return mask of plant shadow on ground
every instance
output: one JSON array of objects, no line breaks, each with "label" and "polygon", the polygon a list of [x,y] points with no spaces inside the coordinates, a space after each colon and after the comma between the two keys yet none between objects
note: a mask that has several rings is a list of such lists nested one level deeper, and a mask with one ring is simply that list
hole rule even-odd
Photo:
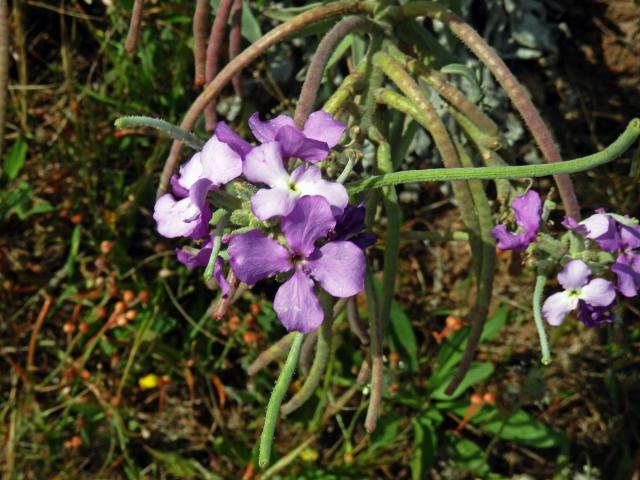
[{"label": "plant shadow on ground", "polygon": [[[271,308],[272,284],[245,295],[222,321],[213,321],[208,312],[217,293],[203,285],[199,275],[176,265],[173,245],[157,236],[150,212],[168,141],[142,130],[113,131],[113,119],[126,114],[145,114],[177,121],[192,101],[191,2],[172,1],[149,6],[136,55],[130,60],[123,49],[130,10],[116,6],[108,13],[100,2],[18,3],[11,17],[16,39],[24,29],[24,44],[13,42],[12,85],[27,84],[33,88],[10,90],[6,143],[16,172],[1,177],[0,292],[1,376],[0,391],[1,466],[9,478],[254,478],[255,448],[263,414],[278,368],[276,364],[251,377],[245,371],[256,355],[285,334]],[[638,304],[630,304],[625,322],[599,332],[568,322],[553,334],[555,362],[545,370],[539,366],[536,333],[528,311],[533,273],[521,268],[522,258],[501,254],[491,323],[467,381],[452,398],[442,393],[465,337],[465,328],[438,343],[448,317],[460,317],[473,296],[467,280],[468,248],[460,242],[439,245],[408,244],[402,247],[400,281],[387,355],[383,417],[375,433],[367,436],[363,426],[368,387],[358,388],[339,414],[323,416],[326,407],[349,391],[367,350],[351,334],[344,319],[338,319],[328,374],[316,397],[278,425],[276,447],[278,459],[302,445],[297,459],[282,472],[292,478],[502,478],[522,474],[543,478],[589,472],[604,478],[625,478],[638,469],[638,341]],[[599,149],[621,131],[638,103],[638,68],[611,63],[611,56],[637,61],[640,56],[627,56],[640,29],[610,2],[571,2],[554,21],[586,34],[567,37],[560,42],[561,61],[542,79],[539,67],[523,61],[513,65],[558,135],[562,151],[572,158]],[[293,78],[310,52],[303,41],[295,41],[245,71],[246,98],[238,111],[229,90],[220,102],[239,126],[256,109],[286,110],[300,84]],[[640,215],[637,194],[640,177],[636,155],[575,178],[586,209],[602,205]],[[426,185],[417,190],[406,189],[404,208],[432,229],[453,230],[460,228],[459,215],[439,185]],[[495,399],[473,410],[473,394]],[[265,31],[274,22],[255,12]],[[373,263],[382,261],[380,248],[372,254]]]}]

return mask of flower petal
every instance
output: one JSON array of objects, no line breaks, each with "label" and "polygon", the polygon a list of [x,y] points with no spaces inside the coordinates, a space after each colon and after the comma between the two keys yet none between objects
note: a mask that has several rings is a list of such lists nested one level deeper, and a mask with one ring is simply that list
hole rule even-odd
[{"label": "flower petal", "polygon": [[498,241],[497,246],[500,250],[508,250],[521,251],[526,249],[531,242],[529,242],[526,233],[521,233],[515,234],[508,232],[506,226],[502,224],[498,224],[492,229],[491,233],[492,237]]},{"label": "flower petal", "polygon": [[293,210],[281,219],[281,227],[285,237],[293,252],[303,255],[306,259],[315,249],[314,244],[317,239],[326,235],[335,225],[335,219],[331,212],[331,208],[327,200],[320,196],[309,196],[301,198],[297,201]]},{"label": "flower petal", "polygon": [[251,208],[256,217],[261,220],[267,220],[275,216],[281,216],[289,214],[293,210],[298,194],[288,189],[273,188],[271,189],[261,189],[251,197]]},{"label": "flower petal", "polygon": [[180,183],[180,178],[177,174],[173,174],[170,180],[170,184],[172,188],[172,192],[174,196],[182,198],[186,197],[189,193],[188,189],[184,188]]},{"label": "flower petal", "polygon": [[287,126],[294,127],[294,122],[292,118],[286,115],[280,115],[268,121],[264,122],[260,120],[259,113],[255,112],[249,119],[249,127],[253,134],[261,143],[270,142],[274,140],[278,131],[283,127]]},{"label": "flower petal", "polygon": [[227,298],[231,289],[229,284],[224,274],[223,265],[224,263],[221,257],[218,257],[214,265],[213,276],[221,290],[221,294],[222,298]]},{"label": "flower petal", "polygon": [[295,127],[285,126],[278,131],[275,138],[278,143],[282,146],[282,153],[284,158],[296,157],[308,162],[315,163],[326,158],[330,150],[328,145],[324,142],[308,138],[299,130]]},{"label": "flower petal", "polygon": [[304,267],[315,280],[319,282],[322,288],[334,297],[344,298],[352,296],[364,289],[365,258],[361,249],[350,241],[335,241],[326,244],[312,253]]},{"label": "flower petal", "polygon": [[580,299],[579,304],[577,318],[586,326],[592,328],[597,328],[607,323],[611,323],[613,320],[612,310],[613,304],[606,307],[593,306]]},{"label": "flower petal", "polygon": [[180,249],[176,249],[177,260],[184,265],[191,269],[198,267],[206,267],[212,252],[212,242],[210,239],[202,248],[192,253],[192,250]]},{"label": "flower petal", "polygon": [[542,206],[540,195],[534,190],[530,190],[525,194],[518,197],[512,202],[512,206],[517,224],[524,229],[528,236],[535,238],[541,222]]},{"label": "flower petal", "polygon": [[244,157],[253,148],[251,144],[246,141],[224,122],[221,121],[216,124],[215,130],[215,134],[220,141],[227,144],[237,153]]},{"label": "flower petal", "polygon": [[618,225],[622,248],[633,249],[640,248],[640,226],[630,226],[619,224]]},{"label": "flower petal", "polygon": [[578,299],[576,295],[572,295],[567,291],[562,291],[552,295],[546,299],[542,307],[542,312],[544,317],[549,324],[555,326],[562,324],[566,315],[577,307],[578,303]]},{"label": "flower petal", "polygon": [[206,199],[207,194],[212,185],[208,180],[204,179],[196,182],[189,191],[189,196],[178,201],[170,194],[166,194],[160,197],[156,202],[153,216],[157,223],[157,229],[160,234],[168,238],[174,238],[182,236],[186,236],[197,239],[207,236],[209,232],[208,223],[211,217],[211,211]]},{"label": "flower petal", "polygon": [[614,301],[616,296],[614,286],[610,281],[600,278],[595,278],[582,288],[579,295],[580,299],[594,306],[600,306],[604,307],[609,305]]},{"label": "flower petal", "polygon": [[291,175],[291,182],[300,193],[300,197],[318,195],[324,197],[332,207],[332,212],[336,215],[341,215],[349,200],[347,190],[343,185],[336,182],[327,181],[321,177],[321,171],[318,167],[312,166],[301,166],[294,170]]},{"label": "flower petal", "polygon": [[310,114],[303,128],[303,132],[306,137],[326,143],[331,148],[338,144],[346,128],[344,124],[336,119],[330,114],[324,111],[319,110]]},{"label": "flower petal", "polygon": [[277,273],[291,271],[290,255],[288,251],[276,241],[267,237],[258,230],[254,230],[249,232],[231,237],[228,250],[230,258],[230,265],[237,277],[242,281],[250,285],[254,284],[260,280],[274,275]]},{"label": "flower petal", "polygon": [[618,256],[615,263],[611,266],[611,270],[617,275],[617,286],[620,293],[626,297],[635,297],[638,293],[638,288],[640,285],[640,254],[630,254],[626,253]]},{"label": "flower petal", "polygon": [[575,260],[571,260],[565,264],[564,268],[557,276],[559,283],[567,290],[575,290],[580,288],[587,284],[588,278],[592,271],[584,261],[577,259]]},{"label": "flower petal", "polygon": [[201,152],[202,172],[202,178],[206,178],[215,185],[222,185],[227,183],[236,178],[242,174],[242,157],[228,145],[220,141],[214,134],[205,144]]},{"label": "flower petal", "polygon": [[202,178],[203,167],[202,163],[201,152],[196,152],[188,162],[180,166],[179,171],[179,176],[176,183],[184,189],[189,190],[195,182]]},{"label": "flower petal", "polygon": [[246,155],[243,168],[244,175],[250,182],[257,183],[263,183],[272,187],[289,188],[289,175],[285,169],[283,162],[280,145],[276,142],[268,142],[253,149]]},{"label": "flower petal", "polygon": [[586,227],[588,232],[585,236],[596,241],[596,242],[603,250],[611,252],[622,247],[620,236],[617,229],[615,220],[609,215],[605,213],[596,213],[590,217],[579,223]]},{"label": "flower petal", "polygon": [[274,299],[273,305],[279,319],[287,329],[289,331],[298,331],[302,333],[308,333],[314,330],[320,326],[324,317],[324,313],[320,303],[314,291],[313,282],[305,273],[298,269],[296,269],[292,277],[279,288]]}]

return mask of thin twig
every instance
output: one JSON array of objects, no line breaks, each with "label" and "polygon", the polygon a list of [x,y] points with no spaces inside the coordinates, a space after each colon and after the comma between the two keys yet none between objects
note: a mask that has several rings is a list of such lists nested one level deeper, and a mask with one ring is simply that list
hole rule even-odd
[{"label": "thin twig", "polygon": [[45,300],[33,327],[30,339],[27,358],[27,372],[30,372],[34,370],[34,362],[38,336],[50,307],[51,303],[51,297],[46,292],[42,292]]},{"label": "thin twig", "polygon": [[144,4],[144,0],[135,0],[132,11],[129,29],[125,44],[125,50],[130,57],[135,53],[136,44],[138,39]]}]

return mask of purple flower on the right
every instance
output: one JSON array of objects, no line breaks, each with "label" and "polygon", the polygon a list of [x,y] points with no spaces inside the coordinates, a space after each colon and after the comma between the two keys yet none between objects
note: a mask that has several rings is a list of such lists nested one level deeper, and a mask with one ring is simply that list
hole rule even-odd
[{"label": "purple flower on the right", "polygon": [[549,325],[557,326],[563,323],[564,319],[568,313],[580,307],[579,318],[588,326],[594,326],[609,320],[609,312],[615,301],[616,296],[614,287],[608,280],[597,278],[589,280],[591,269],[583,260],[576,259],[568,261],[557,277],[558,281],[565,290],[554,294],[547,298],[542,307],[542,312]]},{"label": "purple flower on the right", "polygon": [[596,242],[601,249],[608,252],[619,252],[616,260],[610,269],[616,274],[618,291],[626,297],[633,297],[637,295],[640,287],[640,252],[636,249],[640,248],[640,227],[635,219],[606,213],[603,209],[598,209],[595,214],[578,223],[567,216],[563,222],[564,226]]},{"label": "purple flower on the right", "polygon": [[535,190],[530,190],[525,194],[518,197],[512,202],[516,223],[519,228],[519,233],[512,233],[508,231],[505,225],[501,224],[495,226],[490,234],[498,241],[497,247],[502,250],[524,251],[535,239],[541,224],[542,206],[542,202],[539,194]]}]

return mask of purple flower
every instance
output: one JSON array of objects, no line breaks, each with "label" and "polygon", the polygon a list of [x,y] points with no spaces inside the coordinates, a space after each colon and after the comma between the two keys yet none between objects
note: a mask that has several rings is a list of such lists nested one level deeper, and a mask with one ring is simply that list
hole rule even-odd
[{"label": "purple flower", "polygon": [[314,166],[304,165],[297,168],[290,174],[285,170],[280,143],[274,141],[263,144],[255,148],[246,156],[243,172],[247,180],[256,183],[263,183],[272,188],[259,190],[251,199],[251,206],[254,213],[259,220],[266,220],[275,216],[286,215],[292,211],[296,200],[300,197],[315,195],[323,196],[329,203],[336,214],[340,214],[348,202],[348,194],[343,185],[322,179],[320,169]]},{"label": "purple flower", "polygon": [[375,244],[376,240],[373,234],[364,231],[366,227],[365,220],[365,208],[363,204],[356,207],[348,204],[344,209],[343,213],[336,218],[336,227],[328,234],[328,239],[332,241],[346,240],[350,241],[358,246],[363,250]]},{"label": "purple flower", "polygon": [[525,195],[517,197],[512,203],[512,208],[515,214],[516,223],[519,227],[520,233],[512,233],[508,232],[505,225],[500,224],[495,226],[492,231],[492,235],[498,242],[497,247],[503,250],[510,250],[521,251],[526,249],[535,239],[541,223],[542,205],[541,199],[538,193],[533,190],[529,190]]},{"label": "purple flower", "polygon": [[577,318],[586,326],[592,328],[596,328],[613,321],[612,309],[616,302],[613,302],[609,305],[604,307],[600,306],[594,306],[582,300],[578,301],[578,311]]},{"label": "purple flower", "polygon": [[200,179],[193,184],[188,192],[188,196],[177,201],[172,194],[165,194],[156,201],[153,217],[157,224],[157,229],[160,234],[168,238],[174,238],[182,236],[198,239],[206,237],[209,233],[208,223],[211,218],[211,211],[206,198],[212,183],[206,179]]},{"label": "purple flower", "polygon": [[[213,242],[211,238],[200,250],[193,252],[189,250],[181,249],[176,249],[176,253],[178,261],[186,266],[190,269],[207,266],[213,250]],[[214,264],[213,274],[214,278],[220,287],[223,299],[227,297],[230,290],[230,286],[224,275],[223,266],[224,263],[221,257],[218,257]]]},{"label": "purple flower", "polygon": [[[199,180],[206,179],[210,181],[212,190],[229,182],[242,174],[242,154],[221,140],[214,134],[205,144],[200,152],[196,152],[189,161],[182,165],[179,170],[179,176],[174,175],[171,180],[174,193],[181,197],[187,196],[192,185]],[[224,125],[222,129],[227,135],[227,139],[231,138],[232,134],[242,141],[231,129]]]},{"label": "purple flower", "polygon": [[326,292],[335,297],[345,298],[355,295],[364,288],[365,259],[362,250],[349,241],[331,241],[318,248],[315,243],[335,227],[335,220],[328,202],[321,196],[309,196],[299,199],[292,211],[280,221],[289,249],[257,230],[235,236],[230,241],[229,250],[231,267],[239,279],[248,284],[253,284],[262,279],[281,273],[293,271],[293,275],[278,289],[274,301],[274,309],[287,330],[307,333],[316,329],[323,321],[323,310],[314,290],[314,279]]},{"label": "purple flower", "polygon": [[205,144],[202,151],[195,153],[190,160],[181,166],[178,175],[174,175],[171,180],[173,193],[181,199],[177,200],[172,194],[166,194],[160,197],[156,202],[153,216],[157,223],[158,232],[165,237],[172,238],[183,236],[199,239],[205,237],[209,234],[208,223],[211,217],[211,211],[207,201],[208,192],[216,189],[241,175],[242,171],[242,155],[225,143],[221,141],[214,135]]},{"label": "purple flower", "polygon": [[566,315],[573,310],[578,307],[580,300],[585,303],[583,310],[587,311],[591,307],[609,307],[615,300],[615,290],[611,282],[598,278],[589,281],[591,270],[583,260],[570,260],[556,278],[565,290],[551,295],[543,304],[542,311],[545,318],[550,325],[556,326],[562,324]]},{"label": "purple flower", "polygon": [[277,141],[282,147],[283,158],[296,157],[311,163],[316,163],[326,158],[329,152],[339,141],[344,131],[347,127],[324,111],[316,111],[310,115],[301,131],[295,127],[293,119],[285,115],[280,115],[268,121],[261,121],[257,112],[252,115],[249,120],[249,127],[256,138],[262,143]]},{"label": "purple flower", "polygon": [[617,287],[621,294],[627,297],[635,297],[638,293],[638,289],[640,286],[640,253],[628,251],[620,254],[610,269],[617,275]]},{"label": "purple flower", "polygon": [[621,247],[621,238],[614,218],[600,210],[595,214],[580,222],[579,225],[586,229],[586,233],[582,233],[585,237],[593,240],[604,250],[610,252],[617,250]]}]

